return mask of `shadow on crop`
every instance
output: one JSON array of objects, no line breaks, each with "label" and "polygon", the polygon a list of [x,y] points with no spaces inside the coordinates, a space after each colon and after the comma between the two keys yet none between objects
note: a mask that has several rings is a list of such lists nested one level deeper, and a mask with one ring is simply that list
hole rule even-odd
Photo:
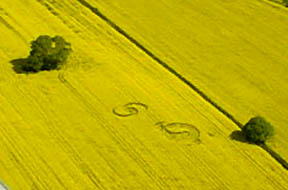
[{"label": "shadow on crop", "polygon": [[232,140],[239,141],[239,142],[251,144],[252,143],[248,141],[242,131],[238,130],[234,131],[230,134],[230,137]]},{"label": "shadow on crop", "polygon": [[32,70],[27,68],[27,67],[24,66],[27,65],[27,58],[21,58],[17,59],[14,59],[9,62],[11,63],[13,67],[11,68],[16,72],[14,73],[21,74],[25,74],[34,73],[36,72]]}]

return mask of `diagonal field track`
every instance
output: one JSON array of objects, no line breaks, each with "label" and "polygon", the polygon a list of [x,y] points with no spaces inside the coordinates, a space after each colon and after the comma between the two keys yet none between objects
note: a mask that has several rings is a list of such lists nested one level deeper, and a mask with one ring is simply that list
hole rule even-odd
[{"label": "diagonal field track", "polygon": [[[0,25],[0,30],[3,35],[0,39],[1,72],[0,83],[0,136],[0,178],[10,189],[47,189],[51,190],[68,189],[161,189],[165,190],[198,189],[287,189],[288,174],[279,164],[258,147],[231,140],[229,135],[238,128],[235,124],[214,109],[198,95],[143,52],[137,48],[105,22],[75,0],[47,1],[28,0],[24,2],[19,0],[10,1],[6,0],[1,3],[2,8],[7,14],[0,15],[11,28],[4,24]],[[9,60],[26,57],[29,50],[29,42],[40,34],[61,35],[73,45],[73,52],[67,66],[63,71],[43,72],[34,75],[16,74],[11,67]],[[23,36],[27,43],[17,35],[15,31]]]},{"label": "diagonal field track", "polygon": [[[227,1],[208,1],[180,2],[172,0],[156,2],[152,0],[135,2],[131,1],[112,2],[108,1],[78,0],[85,6],[95,13],[147,54],[198,93],[206,100],[241,128],[242,124],[247,122],[249,118],[255,115],[263,115],[276,126],[275,140],[268,145],[277,152],[265,147],[287,169],[287,135],[286,131],[287,115],[287,73],[288,69],[285,63],[287,59],[286,48],[284,41],[288,39],[284,34],[288,32],[287,23],[287,10],[281,6],[274,5],[265,1],[236,1],[228,3]],[[276,152],[283,156],[282,159]]]}]

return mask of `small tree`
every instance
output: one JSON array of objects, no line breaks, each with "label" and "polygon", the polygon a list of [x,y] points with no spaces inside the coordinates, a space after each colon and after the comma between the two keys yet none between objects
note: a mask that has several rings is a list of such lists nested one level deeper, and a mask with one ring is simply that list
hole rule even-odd
[{"label": "small tree", "polygon": [[60,69],[66,61],[68,57],[68,56],[72,50],[71,48],[71,44],[65,41],[63,37],[59,36],[51,37],[47,35],[40,35],[36,40],[31,42],[31,49],[30,54],[27,59],[25,64],[22,67],[23,71],[30,72],[37,72],[43,70],[51,70]]},{"label": "small tree", "polygon": [[288,0],[283,0],[283,2],[284,6],[288,7]]},{"label": "small tree", "polygon": [[242,128],[242,131],[248,141],[258,144],[263,143],[274,135],[274,130],[273,126],[262,117],[258,116],[249,120],[247,124]]}]

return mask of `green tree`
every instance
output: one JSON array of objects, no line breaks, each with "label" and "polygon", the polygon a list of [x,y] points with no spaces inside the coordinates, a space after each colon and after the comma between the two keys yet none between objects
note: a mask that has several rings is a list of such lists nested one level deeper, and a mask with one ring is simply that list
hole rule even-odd
[{"label": "green tree", "polygon": [[30,72],[37,72],[43,70],[51,70],[60,69],[66,61],[69,55],[72,50],[71,48],[71,44],[65,41],[63,37],[59,36],[51,37],[47,35],[40,35],[36,40],[31,42],[31,49],[30,54],[27,59],[25,64],[22,67],[23,71]]},{"label": "green tree", "polygon": [[254,143],[258,144],[263,143],[267,140],[271,138],[274,134],[274,130],[273,126],[262,117],[258,116],[256,116],[249,120],[242,129],[242,131],[248,141]]},{"label": "green tree", "polygon": [[288,0],[283,0],[283,4],[287,7],[288,7]]}]

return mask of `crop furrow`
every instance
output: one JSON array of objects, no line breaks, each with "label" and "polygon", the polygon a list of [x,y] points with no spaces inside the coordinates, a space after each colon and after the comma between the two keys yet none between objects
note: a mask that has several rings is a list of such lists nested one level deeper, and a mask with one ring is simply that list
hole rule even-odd
[{"label": "crop furrow", "polygon": [[[115,23],[96,8],[90,4],[85,0],[76,0],[92,12],[103,20],[109,25],[117,32],[121,34],[128,40],[141,50],[151,58],[179,79],[188,86],[200,96],[207,102],[211,105],[240,128],[242,128],[243,124],[239,121],[231,114],[218,104],[209,97],[201,90],[194,84],[187,79],[171,67],[161,59],[145,47],[139,42],[122,29],[122,28]],[[270,151],[269,154],[287,170],[288,162],[275,152]],[[259,146],[262,147],[267,153],[267,149],[264,149],[263,146]]]},{"label": "crop furrow", "polygon": [[159,189],[166,190],[170,189],[169,185],[166,184],[163,180],[159,179],[158,175],[157,174],[154,170],[145,160],[137,150],[123,137],[112,127],[105,124],[104,120],[92,105],[89,103],[87,101],[78,90],[74,87],[72,85],[64,76],[64,73],[60,74],[59,75],[59,79],[83,104],[87,110],[90,115],[99,122],[100,121],[101,121],[103,129],[107,132],[110,137],[115,141],[126,154],[138,164],[141,169],[154,183]]}]

